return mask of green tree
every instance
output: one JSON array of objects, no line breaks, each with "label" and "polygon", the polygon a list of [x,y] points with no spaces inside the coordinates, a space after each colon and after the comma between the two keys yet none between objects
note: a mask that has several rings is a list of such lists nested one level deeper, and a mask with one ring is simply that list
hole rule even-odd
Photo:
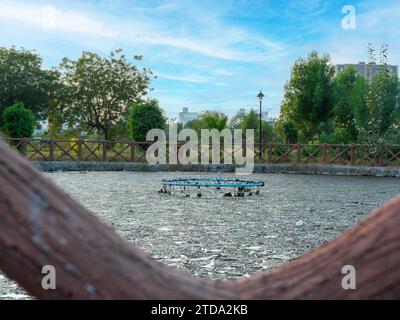
[{"label": "green tree", "polygon": [[3,125],[3,129],[4,133],[10,137],[15,138],[31,138],[34,132],[36,121],[34,115],[31,110],[24,107],[24,104],[20,103],[16,103],[9,107],[4,110],[2,115]]},{"label": "green tree", "polygon": [[56,89],[58,73],[54,71],[46,70],[42,69],[42,60],[40,56],[33,51],[28,51],[23,49],[17,50],[14,46],[10,49],[0,47],[0,115],[5,108],[19,102],[29,107],[29,108],[40,121],[46,118],[46,112],[53,97],[53,94]]},{"label": "green tree", "polygon": [[355,121],[355,125],[358,133],[358,139],[361,132],[365,131],[369,124],[370,119],[367,107],[366,99],[366,95],[369,89],[369,85],[367,81],[362,77],[358,76],[357,79],[352,88],[352,94],[350,97],[350,103],[353,107],[352,111],[353,111]]},{"label": "green tree", "polygon": [[[82,56],[76,62],[65,57],[60,65],[61,79],[64,87],[59,96],[58,112],[65,115],[66,122],[72,125],[76,125],[82,130],[90,131],[97,130],[106,140],[110,140],[110,132],[113,126],[121,122],[128,113],[130,105],[142,102],[148,92],[152,73],[147,68],[139,69],[134,65],[128,62],[121,49],[111,52],[109,57],[103,58],[96,54],[89,52],[83,52]],[[139,61],[142,57],[135,57]]]},{"label": "green tree", "polygon": [[217,129],[218,131],[222,131],[228,127],[228,117],[224,114],[219,112],[213,111],[207,111],[203,113],[202,113],[200,117],[200,120],[202,124],[202,129],[209,129],[207,130]]},{"label": "green tree", "polygon": [[394,144],[399,145],[400,143],[400,115],[397,115],[397,116],[390,127],[385,134],[383,140],[384,138],[384,141],[390,144]]},{"label": "green tree", "polygon": [[333,102],[333,83],[335,68],[329,63],[330,59],[328,55],[319,56],[317,52],[313,51],[309,54],[307,59],[298,59],[292,69],[291,78],[285,87],[284,101],[281,110],[281,114],[280,118],[283,123],[290,121],[296,123],[296,127],[300,131],[303,140],[308,141],[318,134],[318,129],[321,123],[328,120],[332,116]]},{"label": "green tree", "polygon": [[292,144],[296,144],[298,141],[298,132],[296,127],[294,123],[290,121],[288,122],[283,123],[282,127],[284,138],[286,143]]},{"label": "green tree", "polygon": [[333,120],[335,128],[342,130],[337,130],[340,134],[342,136],[350,137],[350,142],[356,142],[358,137],[359,130],[367,127],[368,123],[368,114],[366,105],[365,96],[368,91],[368,83],[362,76],[358,75],[354,68],[349,68],[344,71],[337,74],[334,84],[334,99],[335,101],[333,113],[334,113]]},{"label": "green tree", "polygon": [[146,138],[149,131],[153,129],[160,129],[164,130],[166,126],[166,120],[162,110],[159,106],[158,101],[153,99],[145,102],[138,103],[134,103],[131,108],[131,112],[129,116],[128,123],[129,130],[131,138],[136,141],[141,142],[146,141]]},{"label": "green tree", "polygon": [[[252,109],[243,119],[241,127],[242,130],[245,135],[245,131],[250,129],[254,130],[255,140],[256,144],[260,143],[260,137],[259,133],[260,129],[260,122],[259,115]],[[275,135],[272,126],[268,123],[264,121],[262,121],[262,142],[265,143],[274,141],[275,137]]]},{"label": "green tree", "polygon": [[188,122],[184,127],[186,129],[191,129],[196,131],[200,137],[201,131],[204,127],[204,126],[203,122],[199,119],[195,119],[193,120]]},{"label": "green tree", "polygon": [[349,144],[353,142],[353,137],[352,137],[347,129],[339,127],[335,127],[337,128],[334,128],[332,133],[322,132],[319,136],[315,141],[312,141],[312,144]]},{"label": "green tree", "polygon": [[252,129],[256,131],[257,129],[259,132],[259,117],[256,112],[252,109],[251,109],[249,113],[245,116],[244,116],[241,127],[242,130]]},{"label": "green tree", "polygon": [[[399,81],[397,75],[391,75],[388,66],[388,48],[386,44],[383,44],[381,48],[379,62],[382,67],[379,74],[373,78],[370,88],[366,96],[366,103],[370,121],[369,122],[369,128],[366,135],[368,142],[375,144],[380,144],[388,130],[391,129],[397,120],[398,110]],[[371,45],[369,47],[370,61],[374,62],[374,51]]]}]

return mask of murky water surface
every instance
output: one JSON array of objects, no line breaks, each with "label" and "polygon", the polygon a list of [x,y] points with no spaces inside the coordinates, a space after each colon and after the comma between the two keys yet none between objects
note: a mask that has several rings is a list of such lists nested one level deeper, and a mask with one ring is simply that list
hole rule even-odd
[{"label": "murky water surface", "polygon": [[[159,173],[94,172],[90,173],[50,173],[46,175],[106,223],[113,226],[119,234],[138,246],[154,258],[172,267],[180,269],[199,277],[230,279],[236,279],[273,268],[299,256],[311,249],[338,236],[346,229],[355,225],[370,212],[395,196],[400,194],[400,179],[388,178],[324,176],[301,175],[255,174],[249,178],[263,180],[266,184],[260,196],[241,198],[222,198],[220,194],[209,192],[202,198],[185,198],[179,193],[171,196],[158,194],[161,179],[182,176],[189,177],[204,176],[204,174]],[[23,290],[0,274],[0,299],[23,299],[27,297]],[[209,174],[208,176],[232,177],[228,174]]]}]

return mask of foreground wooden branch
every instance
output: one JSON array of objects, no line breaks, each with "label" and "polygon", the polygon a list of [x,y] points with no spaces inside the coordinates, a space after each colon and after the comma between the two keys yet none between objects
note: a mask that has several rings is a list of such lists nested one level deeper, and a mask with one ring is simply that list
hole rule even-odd
[{"label": "foreground wooden branch", "polygon": [[[0,142],[0,268],[7,276],[16,281],[32,295],[41,299],[313,299],[400,298],[400,197],[394,200],[374,213],[360,225],[344,234],[338,239],[311,252],[279,269],[241,281],[216,281],[195,279],[154,261],[118,235],[32,167],[30,163],[4,144]],[[44,265],[53,265],[57,271],[57,290],[42,290],[41,282],[42,278],[41,270]],[[353,265],[357,272],[357,290],[343,290],[341,284],[344,276],[341,272],[343,265]]]}]

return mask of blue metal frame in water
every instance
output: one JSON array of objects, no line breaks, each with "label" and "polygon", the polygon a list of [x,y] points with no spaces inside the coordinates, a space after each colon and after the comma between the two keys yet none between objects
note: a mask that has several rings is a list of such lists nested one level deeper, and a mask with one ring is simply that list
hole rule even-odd
[{"label": "blue metal frame in water", "polygon": [[[184,193],[191,188],[197,188],[197,197],[202,197],[201,188],[216,188],[216,190],[221,190],[224,188],[233,188],[235,192],[229,192],[224,194],[224,197],[242,197],[246,194],[250,197],[253,193],[253,188],[257,189],[255,193],[257,196],[260,192],[260,189],[266,185],[263,181],[249,180],[238,179],[214,178],[178,178],[174,179],[165,179],[161,181],[163,186],[159,193],[164,193],[171,194],[175,188],[180,188],[181,192]],[[186,196],[188,197],[191,195],[186,192]]]},{"label": "blue metal frame in water", "polygon": [[245,187],[243,188],[250,187],[264,187],[265,183],[262,181],[247,180],[237,179],[211,178],[179,178],[175,179],[165,179],[161,181],[164,186],[189,187],[211,187],[229,188],[231,187],[236,188]]}]

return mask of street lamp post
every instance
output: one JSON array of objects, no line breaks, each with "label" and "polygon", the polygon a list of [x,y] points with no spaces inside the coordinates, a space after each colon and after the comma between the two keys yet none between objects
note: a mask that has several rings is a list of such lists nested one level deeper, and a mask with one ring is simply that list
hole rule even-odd
[{"label": "street lamp post", "polygon": [[257,97],[259,98],[260,104],[260,115],[259,132],[259,136],[260,154],[261,156],[262,148],[262,103],[265,96],[264,95],[260,89],[260,92]]}]

